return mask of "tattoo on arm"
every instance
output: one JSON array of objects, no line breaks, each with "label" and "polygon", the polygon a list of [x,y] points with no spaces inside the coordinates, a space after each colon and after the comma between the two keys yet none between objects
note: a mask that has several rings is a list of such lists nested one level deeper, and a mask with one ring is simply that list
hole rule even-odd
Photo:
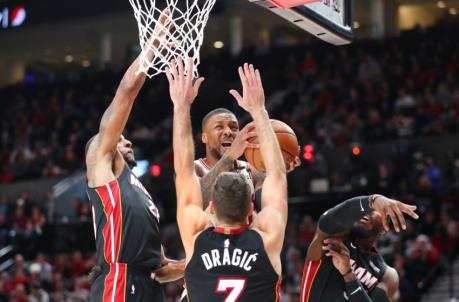
[{"label": "tattoo on arm", "polygon": [[265,179],[266,175],[263,173],[256,170],[252,168],[251,173],[252,171],[252,175],[254,187],[255,191],[256,191],[261,188]]},{"label": "tattoo on arm", "polygon": [[224,154],[220,160],[217,163],[209,172],[200,179],[203,200],[204,210],[208,207],[211,197],[212,187],[218,175],[222,172],[228,172],[234,170],[234,161],[230,159],[225,155]]}]

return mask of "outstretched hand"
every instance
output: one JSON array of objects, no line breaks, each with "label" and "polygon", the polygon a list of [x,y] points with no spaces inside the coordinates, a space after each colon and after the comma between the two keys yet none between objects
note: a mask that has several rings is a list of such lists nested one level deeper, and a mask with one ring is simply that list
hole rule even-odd
[{"label": "outstretched hand", "polygon": [[243,96],[241,96],[239,92],[234,89],[230,90],[230,94],[235,98],[239,105],[245,110],[250,113],[252,113],[258,110],[263,110],[265,105],[265,97],[261,79],[260,73],[258,69],[254,69],[254,65],[245,63],[243,67],[239,67],[238,69],[243,89]]},{"label": "outstretched hand", "polygon": [[402,202],[379,195],[376,198],[373,204],[373,208],[376,212],[380,213],[383,218],[382,220],[385,231],[389,231],[389,228],[387,220],[388,215],[393,224],[396,231],[399,233],[400,229],[406,230],[406,223],[405,219],[404,214],[408,215],[415,219],[418,219],[418,216],[415,211],[417,207],[410,205],[402,203]]},{"label": "outstretched hand", "polygon": [[186,75],[184,69],[183,61],[180,57],[178,60],[172,62],[172,69],[166,68],[166,75],[169,82],[170,95],[175,108],[185,107],[189,107],[193,102],[197,96],[201,85],[205,78],[199,77],[193,84],[193,68],[194,66],[192,57],[188,59],[188,63]]}]

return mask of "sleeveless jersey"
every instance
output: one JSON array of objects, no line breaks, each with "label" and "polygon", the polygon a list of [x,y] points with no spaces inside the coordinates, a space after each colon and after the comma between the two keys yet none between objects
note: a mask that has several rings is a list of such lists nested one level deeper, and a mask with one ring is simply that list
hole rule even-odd
[{"label": "sleeveless jersey", "polygon": [[[321,260],[317,261],[306,261],[303,274],[300,302],[318,302],[322,301],[333,302],[339,302],[348,301],[344,280],[339,271],[335,269],[331,257],[325,257]],[[357,279],[359,279],[365,290],[369,293],[381,282],[387,268],[387,264],[374,248],[370,255],[360,253],[355,245],[350,241],[345,242],[350,252],[350,256],[351,268]]]},{"label": "sleeveless jersey", "polygon": [[211,228],[205,230],[196,238],[194,253],[185,270],[185,280],[189,302],[216,302],[221,301],[232,302],[236,301],[241,302],[279,302],[279,290],[281,279],[275,271],[265,251],[261,236],[256,232],[245,227],[237,230],[226,230],[222,228]]},{"label": "sleeveless jersey", "polygon": [[111,266],[111,264],[121,263],[131,267],[148,273],[160,267],[160,261],[161,247],[159,231],[159,212],[150,195],[126,165],[120,177],[103,186],[95,188],[88,188],[88,195],[91,202],[96,242],[97,263],[103,267]]}]

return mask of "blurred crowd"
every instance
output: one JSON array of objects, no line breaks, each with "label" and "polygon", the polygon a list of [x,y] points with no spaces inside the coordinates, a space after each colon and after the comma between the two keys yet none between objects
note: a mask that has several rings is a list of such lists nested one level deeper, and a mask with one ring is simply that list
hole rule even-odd
[{"label": "blurred crowd", "polygon": [[[418,301],[424,287],[435,278],[435,273],[454,259],[459,249],[459,156],[453,152],[444,152],[442,158],[417,149],[402,139],[456,134],[459,124],[459,40],[454,38],[459,27],[450,23],[448,28],[438,27],[423,31],[414,30],[399,37],[375,41],[361,41],[342,48],[325,48],[322,44],[292,47],[254,47],[247,49],[236,59],[224,53],[210,57],[202,63],[201,72],[207,78],[192,114],[197,129],[202,116],[211,109],[223,106],[236,111],[244,124],[248,117],[237,108],[227,92],[229,88],[239,88],[236,66],[246,60],[260,66],[268,98],[267,103],[272,117],[280,119],[292,126],[302,144],[312,143],[316,150],[314,163],[305,164],[289,176],[290,187],[294,195],[306,195],[302,190],[311,175],[328,178],[330,185],[330,192],[313,197],[310,203],[292,205],[282,259],[284,270],[282,289],[282,302],[298,301],[305,252],[313,237],[318,216],[325,208],[358,194],[381,193],[418,206],[420,221],[409,221],[407,231],[400,234],[388,233],[378,243],[380,253],[399,272],[402,301]],[[22,179],[66,176],[84,168],[84,144],[96,131],[102,114],[114,95],[121,73],[107,69],[101,72],[70,74],[62,78],[17,85],[0,89],[0,132],[0,184]],[[14,264],[0,275],[0,301],[87,301],[90,286],[88,274],[95,261],[90,211],[85,201],[76,200],[72,203],[78,213],[75,221],[64,221],[53,216],[51,197],[40,199],[32,193],[23,192],[13,200],[0,195],[0,247],[14,245]],[[137,157],[171,166],[171,111],[166,80],[160,77],[146,83],[133,110],[126,133],[135,143]],[[374,160],[365,156],[350,158],[339,171],[332,169],[321,154],[322,149],[389,141],[394,141],[395,151],[384,160]],[[183,253],[176,225],[164,224],[161,238],[170,258],[182,258]],[[181,282],[165,285],[168,301],[176,301],[181,289]]]},{"label": "blurred crowd", "polygon": [[[199,119],[210,110],[222,106],[234,109],[244,123],[247,119],[228,94],[228,89],[240,87],[235,68],[244,61],[253,62],[262,72],[271,117],[280,119],[293,127],[302,143],[313,143],[317,146],[340,146],[355,143],[370,143],[402,138],[457,133],[459,122],[459,40],[454,38],[459,25],[449,23],[447,28],[437,27],[423,31],[417,30],[403,33],[401,37],[372,41],[358,41],[346,47],[325,47],[320,43],[305,46],[248,48],[234,59],[225,52],[206,58],[200,68],[201,73],[207,77],[193,112],[195,126],[199,125]],[[77,74],[72,73],[62,77],[50,76],[45,80],[3,88],[0,92],[0,103],[3,109],[0,113],[1,126],[0,141],[0,182],[8,182],[17,179],[40,177],[56,177],[69,174],[83,167],[83,152],[85,143],[97,130],[101,116],[113,97],[122,74],[108,69],[103,71]],[[147,82],[138,99],[125,134],[137,144],[139,153],[143,158],[166,162],[170,162],[171,112],[166,79],[161,76]]]}]

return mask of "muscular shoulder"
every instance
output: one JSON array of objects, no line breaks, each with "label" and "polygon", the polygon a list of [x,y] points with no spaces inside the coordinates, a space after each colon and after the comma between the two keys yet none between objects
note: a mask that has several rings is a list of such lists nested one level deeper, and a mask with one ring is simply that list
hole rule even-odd
[{"label": "muscular shoulder", "polygon": [[111,152],[107,154],[102,154],[99,149],[100,143],[100,138],[97,134],[90,142],[86,149],[86,162],[88,185],[92,187],[96,187],[107,183],[115,178],[120,172],[124,166],[124,160],[121,155],[116,149]]},{"label": "muscular shoulder", "polygon": [[100,136],[101,135],[97,134],[91,138],[88,142],[85,148],[85,155],[87,168],[89,168],[95,164],[97,163],[98,152],[100,141]]}]

